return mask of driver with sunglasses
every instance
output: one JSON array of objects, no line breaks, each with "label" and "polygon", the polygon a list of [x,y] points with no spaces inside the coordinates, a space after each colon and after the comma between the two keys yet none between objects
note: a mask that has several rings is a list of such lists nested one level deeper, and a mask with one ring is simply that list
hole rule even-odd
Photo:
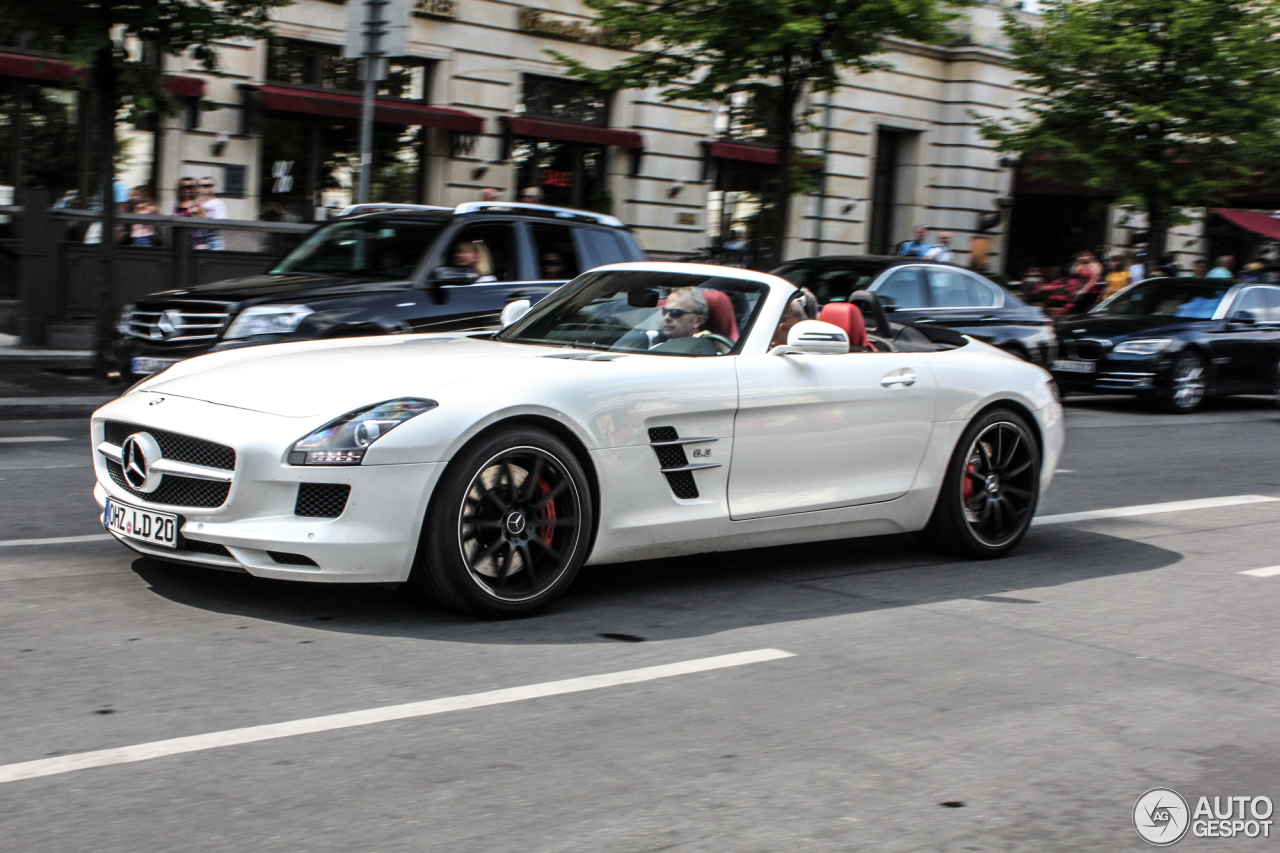
[{"label": "driver with sunglasses", "polygon": [[664,306],[661,310],[663,342],[651,348],[655,351],[716,355],[728,350],[733,345],[716,335],[712,335],[707,327],[708,307],[706,297],[695,288],[680,288],[671,291],[667,296]]}]

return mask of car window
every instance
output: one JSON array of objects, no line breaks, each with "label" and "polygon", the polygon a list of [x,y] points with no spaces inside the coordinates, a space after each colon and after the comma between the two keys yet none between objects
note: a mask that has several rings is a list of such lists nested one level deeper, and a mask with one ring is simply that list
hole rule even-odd
[{"label": "car window", "polygon": [[1265,322],[1269,320],[1269,308],[1263,288],[1253,287],[1244,290],[1237,301],[1235,306],[1231,309],[1233,315],[1243,312],[1249,312],[1256,322]]},{"label": "car window", "polygon": [[1264,288],[1257,288],[1264,293],[1267,305],[1267,312],[1265,317],[1265,321],[1271,323],[1280,323],[1280,289],[1272,287],[1266,287]]},{"label": "car window", "polygon": [[530,226],[536,251],[535,263],[539,280],[552,280],[559,281],[572,279],[579,274],[581,266],[574,245],[571,231],[567,226],[537,224]]},{"label": "car window", "polygon": [[624,262],[630,259],[612,233],[590,229],[583,229],[580,233],[588,239],[595,252],[599,265],[605,265]]},{"label": "car window", "polygon": [[880,298],[888,297],[894,300],[899,309],[918,309],[927,307],[924,285],[919,267],[904,267],[895,270],[881,283],[877,286],[875,291]]},{"label": "car window", "polygon": [[514,231],[509,223],[485,222],[467,226],[454,235],[443,265],[458,267],[470,267],[478,276],[475,283],[519,280],[519,268]]},{"label": "car window", "polygon": [[800,287],[807,287],[821,303],[846,301],[854,291],[867,288],[884,266],[884,262],[874,263],[824,263],[818,264],[794,264],[781,266],[773,273]]},{"label": "car window", "polygon": [[1211,319],[1231,285],[1227,283],[1216,285],[1205,282],[1171,278],[1154,278],[1130,287],[1089,313],[1111,316],[1123,315],[1132,316],[1168,316],[1189,319]]},{"label": "car window", "polygon": [[769,289],[763,283],[727,277],[634,270],[588,272],[537,304],[526,316],[497,334],[499,341],[615,352],[686,356],[715,356],[730,353],[747,334]]},{"label": "car window", "polygon": [[270,273],[317,273],[393,279],[409,277],[425,250],[432,244],[442,227],[441,222],[391,220],[387,219],[360,219],[336,223],[316,231],[272,269]]}]

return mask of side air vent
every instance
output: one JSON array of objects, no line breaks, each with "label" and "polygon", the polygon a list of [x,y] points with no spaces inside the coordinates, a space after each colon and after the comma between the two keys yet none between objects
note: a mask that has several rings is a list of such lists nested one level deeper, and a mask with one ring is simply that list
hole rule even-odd
[{"label": "side air vent", "polygon": [[719,441],[714,437],[680,438],[675,427],[653,427],[648,430],[651,446],[654,450],[658,460],[661,472],[665,476],[674,495],[681,499],[695,499],[699,497],[699,492],[692,473],[697,470],[720,467],[720,463],[698,463],[690,464],[685,449],[686,445],[707,443]]},{"label": "side air vent", "polygon": [[337,518],[344,511],[351,487],[345,484],[326,484],[304,483],[299,486],[295,507],[295,515],[303,517],[328,518]]},{"label": "side air vent", "polygon": [[304,555],[283,552],[267,551],[268,554],[275,563],[285,565],[310,566],[317,566],[317,563],[312,559]]},{"label": "side air vent", "polygon": [[227,548],[220,544],[184,538],[181,549],[189,552],[228,557],[232,556]]}]

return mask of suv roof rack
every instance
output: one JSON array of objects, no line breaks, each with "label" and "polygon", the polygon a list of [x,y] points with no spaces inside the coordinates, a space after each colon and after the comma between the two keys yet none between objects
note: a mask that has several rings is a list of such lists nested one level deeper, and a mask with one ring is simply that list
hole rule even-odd
[{"label": "suv roof rack", "polygon": [[624,227],[622,221],[616,217],[609,215],[545,205],[514,202],[469,202],[458,205],[454,211],[457,215],[480,212],[496,212],[507,211],[524,215],[582,222],[587,222],[614,227]]},{"label": "suv roof rack", "polygon": [[451,208],[438,206],[403,203],[361,203],[348,206],[338,213],[338,217],[344,217],[386,211],[395,211],[399,210],[410,211],[447,211]]}]

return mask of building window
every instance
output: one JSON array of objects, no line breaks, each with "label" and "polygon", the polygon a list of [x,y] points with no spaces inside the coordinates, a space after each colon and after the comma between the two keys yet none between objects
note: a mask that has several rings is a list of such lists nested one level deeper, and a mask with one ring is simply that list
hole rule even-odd
[{"label": "building window", "polygon": [[531,75],[525,75],[522,105],[523,114],[528,117],[604,127],[608,127],[608,99],[607,94],[579,82]]},{"label": "building window", "polygon": [[[267,78],[269,82],[354,92],[362,92],[362,82],[359,78],[359,60],[343,59],[339,46],[286,39],[272,39],[268,48]],[[398,57],[389,62],[387,78],[378,82],[377,97],[390,98],[426,102],[429,90],[430,62]]]}]

